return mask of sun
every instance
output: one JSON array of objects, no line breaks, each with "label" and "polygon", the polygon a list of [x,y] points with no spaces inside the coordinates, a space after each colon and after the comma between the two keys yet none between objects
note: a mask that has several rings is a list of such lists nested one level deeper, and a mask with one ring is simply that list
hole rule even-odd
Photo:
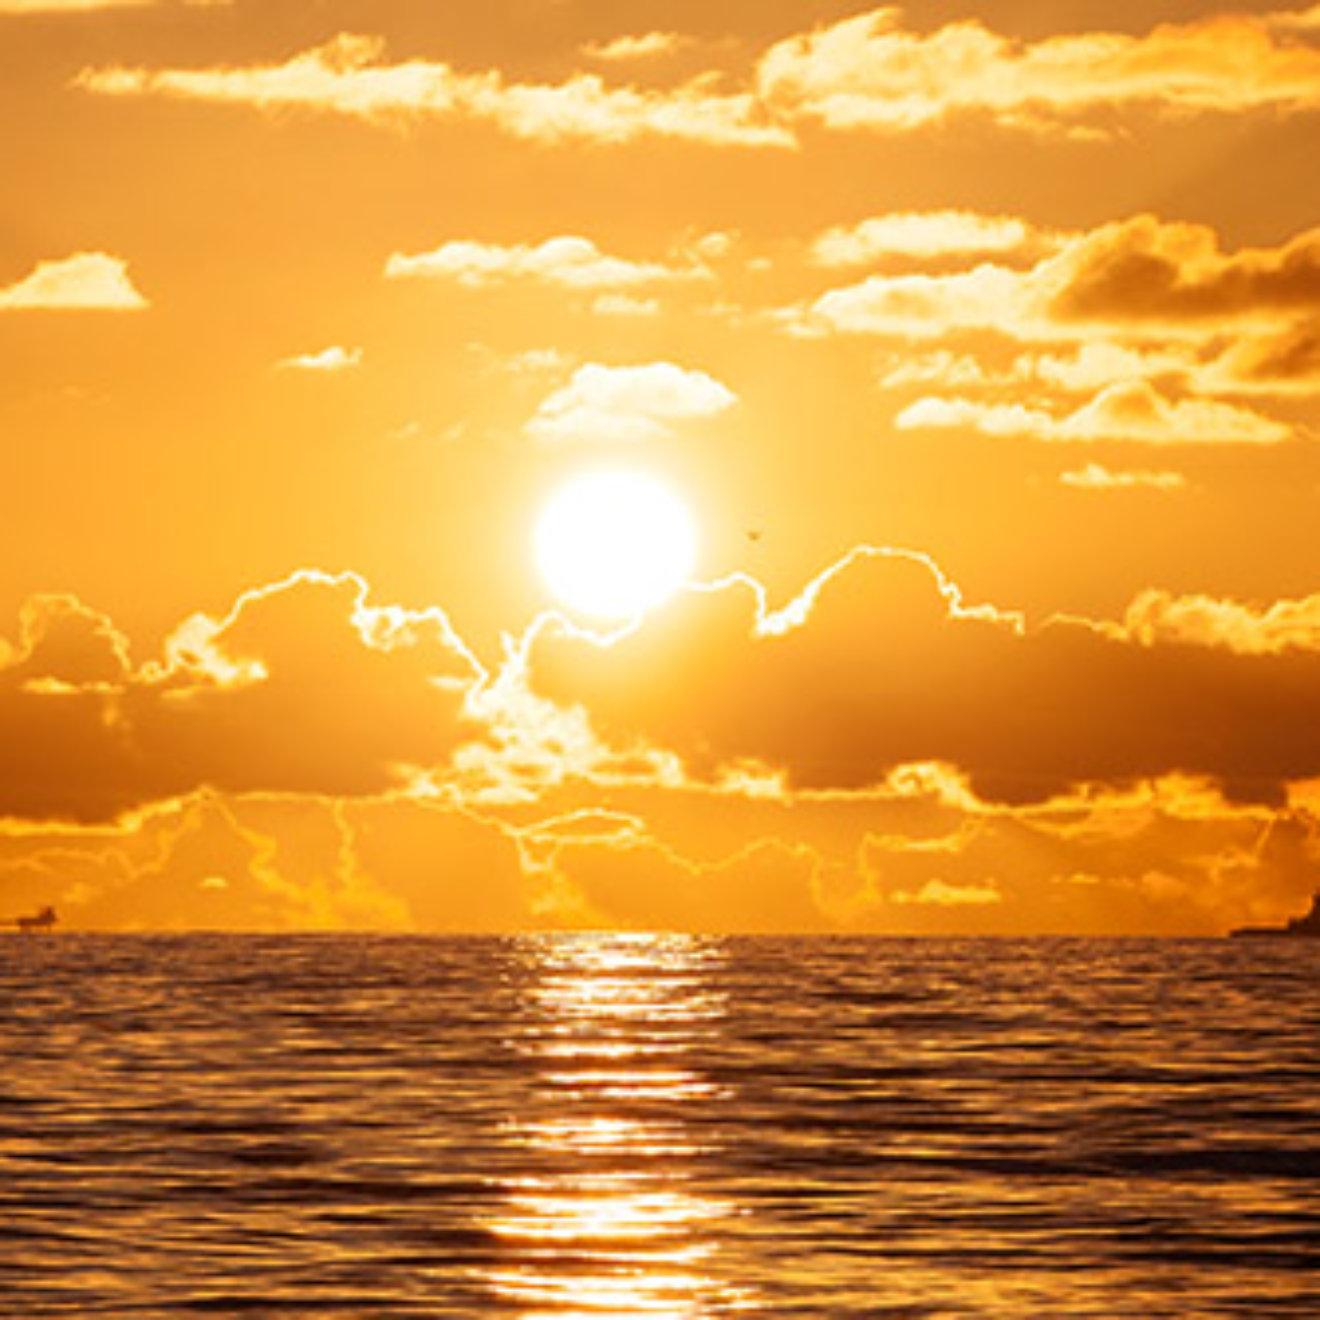
[{"label": "sun", "polygon": [[535,562],[553,597],[570,610],[600,619],[619,620],[639,615],[666,599],[689,579],[696,563],[697,537],[695,524],[684,501],[658,478],[641,472],[596,472],[574,478],[554,493],[538,520],[535,536]]}]

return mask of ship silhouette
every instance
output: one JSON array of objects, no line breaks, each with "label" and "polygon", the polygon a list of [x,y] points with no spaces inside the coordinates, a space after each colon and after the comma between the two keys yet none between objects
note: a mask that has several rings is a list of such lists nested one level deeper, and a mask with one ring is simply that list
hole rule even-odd
[{"label": "ship silhouette", "polygon": [[35,931],[48,932],[54,929],[58,919],[55,909],[48,905],[38,910],[35,914],[22,916],[12,920],[1,923],[15,928],[22,932],[30,932]]},{"label": "ship silhouette", "polygon": [[1282,926],[1251,926],[1234,929],[1230,934],[1234,937],[1255,937],[1260,936],[1320,938],[1320,889],[1313,895],[1310,909],[1304,915],[1292,919]]}]

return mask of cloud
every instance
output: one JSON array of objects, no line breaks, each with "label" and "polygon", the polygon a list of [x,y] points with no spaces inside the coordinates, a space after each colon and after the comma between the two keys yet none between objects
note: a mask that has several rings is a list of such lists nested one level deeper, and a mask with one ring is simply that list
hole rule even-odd
[{"label": "cloud", "polygon": [[1179,596],[1153,589],[1141,593],[1127,609],[1122,623],[1128,635],[1146,645],[1190,645],[1222,648],[1241,655],[1280,655],[1290,651],[1320,652],[1320,595],[1256,606],[1201,594]]},{"label": "cloud", "polygon": [[1285,32],[1301,31],[1306,32],[1320,31],[1320,5],[1314,5],[1304,10],[1287,10],[1271,12],[1265,15],[1264,19],[1271,28]]},{"label": "cloud", "polygon": [[1145,379],[1195,392],[1211,393],[1228,388],[1228,375],[1212,371],[1201,363],[1195,345],[1179,341],[1170,346],[1126,345],[1112,338],[1098,337],[1058,351],[1022,351],[1006,362],[989,352],[940,348],[917,353],[887,349],[876,355],[876,384],[884,389],[936,384],[946,389],[1001,391],[1008,389],[1024,395],[1023,387],[1052,394],[1093,394],[1116,383],[1133,384]]},{"label": "cloud", "polygon": [[728,857],[709,863],[692,861],[655,840],[625,836],[616,842],[567,843],[555,849],[552,866],[557,877],[582,906],[573,914],[589,924],[623,928],[759,933],[789,933],[834,925],[820,904],[815,885],[816,856],[810,849],[776,840],[756,841]]},{"label": "cloud", "polygon": [[57,691],[114,687],[123,681],[130,668],[128,644],[109,619],[84,605],[68,593],[32,596],[20,607],[18,643],[12,645],[0,638],[0,674],[19,689]]},{"label": "cloud", "polygon": [[1044,237],[1018,217],[988,216],[966,211],[947,210],[932,212],[901,212],[868,218],[850,226],[833,227],[818,236],[810,245],[809,256],[815,264],[828,267],[866,265],[890,257],[923,258],[983,255],[1017,252],[1042,242]]},{"label": "cloud", "polygon": [[641,365],[616,367],[591,362],[578,367],[568,383],[548,395],[526,427],[529,437],[548,442],[589,440],[610,442],[657,439],[671,433],[673,424],[712,417],[731,407],[737,400],[732,391],[706,373],[664,361]]},{"label": "cloud", "polygon": [[691,44],[694,39],[672,31],[652,31],[639,35],[623,35],[606,42],[591,42],[582,47],[582,52],[591,58],[607,62],[625,62],[650,59],[673,54]]},{"label": "cloud", "polygon": [[992,383],[997,379],[976,355],[969,353],[955,353],[945,348],[920,353],[892,351],[878,353],[875,360],[876,384],[884,390],[937,383],[947,388],[963,388],[984,386]]},{"label": "cloud", "polygon": [[874,551],[850,556],[811,584],[791,607],[771,617],[749,580],[732,580],[717,590],[681,597],[606,648],[553,628],[539,632],[526,650],[532,690],[552,700],[581,705],[607,740],[642,738],[676,752],[696,774],[723,763],[754,761],[782,771],[793,789],[859,789],[911,763],[934,762],[958,767],[981,800],[1011,804],[1045,801],[1086,783],[1118,785],[1177,773],[1220,783],[1233,800],[1278,802],[1288,782],[1320,773],[1320,749],[1308,733],[1320,716],[1320,651],[1294,649],[1272,655],[1138,637],[1126,627],[1057,618],[1030,630],[997,612],[969,610],[945,593],[952,588],[922,559]]},{"label": "cloud", "polygon": [[1190,385],[1198,385],[1198,364],[1193,345],[1178,343],[1170,347],[1152,347],[1143,344],[1125,345],[1108,338],[1079,343],[1070,353],[1027,353],[1016,358],[1006,376],[1007,381],[1050,386],[1064,392],[1091,393],[1117,382],[1131,384],[1144,379],[1169,378]]},{"label": "cloud", "polygon": [[457,804],[396,798],[349,804],[347,811],[354,826],[353,846],[357,869],[403,905],[409,929],[459,932],[524,930],[548,924],[541,912],[541,886],[537,877],[529,876],[519,852],[516,833]]},{"label": "cloud", "polygon": [[1204,367],[1199,375],[1207,387],[1242,393],[1308,396],[1320,392],[1320,323],[1308,318],[1278,334],[1239,338],[1234,341],[1220,358]]},{"label": "cloud", "polygon": [[515,376],[535,377],[547,374],[558,374],[567,370],[573,363],[572,355],[553,347],[522,350],[498,359],[502,369]]},{"label": "cloud", "polygon": [[1168,492],[1184,488],[1188,482],[1183,474],[1175,471],[1158,471],[1138,469],[1115,470],[1093,461],[1078,469],[1062,473],[1059,479],[1062,485],[1084,490],[1103,491],[1146,489]]},{"label": "cloud", "polygon": [[320,351],[291,356],[276,363],[276,369],[323,374],[333,374],[353,369],[360,365],[363,354],[360,348],[347,349],[337,344]]},{"label": "cloud", "polygon": [[1131,338],[1205,342],[1227,331],[1279,334],[1293,324],[1305,322],[1320,296],[1320,230],[1306,230],[1277,247],[1223,252],[1214,229],[1141,214],[1082,233],[1059,235],[1053,249],[1025,269],[985,260],[970,269],[943,273],[874,274],[859,282],[824,291],[806,305],[781,314],[782,321],[800,333],[937,337],[968,330],[988,330],[1024,341],[1092,340],[1098,328]]},{"label": "cloud", "polygon": [[743,839],[735,849],[706,858],[690,856],[677,845],[651,831],[642,815],[582,807],[538,820],[516,830],[527,873],[539,878],[547,899],[545,914],[571,926],[698,931],[786,933],[834,925],[818,886],[819,855],[811,847],[772,837]]},{"label": "cloud", "polygon": [[[1055,412],[1063,408],[1062,395],[1093,395],[1116,387],[1138,394],[1140,382],[1149,382],[1153,391],[1207,397],[1228,396],[1227,401],[1308,399],[1320,392],[1320,329],[1304,322],[1278,334],[1241,333],[1225,341],[1218,326],[1207,326],[1200,338],[1179,332],[1173,340],[1124,342],[1121,326],[1058,351],[1035,349],[1020,352],[1008,362],[992,347],[931,348],[921,352],[885,348],[875,358],[876,385],[885,391],[920,386],[971,395],[984,391],[981,402],[1002,400],[1007,394],[1026,400],[1051,399]],[[1044,405],[1024,405],[1029,415]]]},{"label": "cloud", "polygon": [[147,301],[134,287],[127,273],[127,263],[121,258],[98,252],[81,252],[62,259],[39,261],[33,271],[16,283],[0,290],[0,309],[135,310],[147,307]]},{"label": "cloud", "polygon": [[722,147],[784,148],[796,145],[791,132],[766,118],[750,92],[722,94],[711,89],[711,79],[702,77],[666,91],[609,85],[595,74],[576,73],[559,83],[515,83],[496,70],[461,72],[444,62],[420,59],[385,64],[383,39],[342,33],[329,42],[276,64],[192,69],[84,68],[75,85],[95,94],[115,96],[161,96],[250,106],[265,110],[299,108],[345,115],[375,123],[403,125],[422,119],[486,122],[517,138],[544,143],[583,142],[617,144],[657,137]]},{"label": "cloud", "polygon": [[[1320,109],[1320,52],[1285,34],[1272,16],[1216,15],[1186,23],[1164,23],[1140,35],[1101,31],[1049,37],[1035,42],[1010,39],[974,19],[950,23],[925,33],[903,27],[903,9],[888,5],[777,43],[764,54],[757,69],[757,88],[762,100],[790,119],[810,119],[829,129],[894,133],[923,128],[959,114],[976,113],[1005,128],[1080,135],[1108,133],[1115,115],[1140,109],[1171,116],[1258,111],[1292,114]],[[1308,21],[1293,27],[1307,36],[1314,26]]]},{"label": "cloud", "polygon": [[517,281],[539,282],[577,290],[624,289],[670,281],[705,277],[709,273],[699,266],[674,267],[658,263],[633,261],[604,254],[587,238],[567,235],[549,238],[538,244],[503,245],[467,240],[450,241],[429,252],[412,255],[393,253],[386,262],[385,278],[426,278],[451,280],[470,288],[499,286]]},{"label": "cloud", "polygon": [[[665,89],[610,84],[594,73],[575,72],[558,83],[513,83],[497,68],[465,73],[440,60],[416,59],[387,64],[381,38],[345,33],[278,63],[204,68],[93,67],[82,70],[77,85],[98,95],[159,95],[263,107],[302,107],[390,124],[423,118],[488,122],[519,138],[543,142],[625,143],[644,137],[661,137],[716,146],[793,149],[798,125],[895,133],[923,129],[955,115],[975,113],[1004,128],[1092,137],[1110,135],[1119,116],[1141,109],[1170,116],[1261,111],[1290,115],[1320,108],[1320,51],[1308,44],[1320,28],[1306,13],[1227,15],[1158,26],[1143,34],[1086,32],[1025,43],[997,33],[975,19],[952,23],[926,33],[906,29],[902,10],[891,5],[779,41],[761,55],[750,83],[722,92],[722,71],[712,69]],[[678,33],[654,31],[587,45],[587,57],[617,66],[670,55],[690,42]]]},{"label": "cloud", "polygon": [[[357,579],[310,573],[246,594],[224,618],[198,616],[176,632],[160,658],[137,666],[110,621],[69,596],[34,598],[0,652],[0,892],[19,909],[51,901],[72,928],[498,930],[575,925],[742,931],[820,930],[1218,933],[1247,919],[1276,920],[1302,908],[1311,882],[1317,751],[1309,739],[1320,661],[1320,605],[1315,598],[1256,604],[1151,594],[1115,624],[1062,619],[1030,629],[1004,611],[969,604],[923,555],[872,550],[843,559],[778,612],[746,578],[688,597],[675,614],[607,647],[541,623],[528,644],[533,680],[560,666],[572,689],[559,711],[505,708],[525,740],[508,746],[506,770],[524,791],[479,799],[447,746],[490,750],[484,688],[440,613],[371,605]],[[649,752],[606,763],[552,747],[547,735],[588,736],[585,713],[628,747],[647,726],[687,755],[686,769]],[[937,747],[949,755],[884,768],[906,745]],[[520,766],[539,738],[556,767]],[[1148,774],[1160,762],[1212,768]],[[1310,766],[1278,789],[1277,775]]]},{"label": "cloud", "polygon": [[167,640],[162,658],[132,668],[126,643],[108,620],[68,597],[40,598],[24,608],[18,640],[0,651],[0,816],[92,821],[110,819],[140,805],[209,786],[233,792],[271,790],[358,795],[383,791],[406,781],[406,766],[440,763],[473,732],[464,706],[483,673],[439,612],[371,606],[359,577],[308,572],[245,594],[222,620],[200,614],[186,621]]},{"label": "cloud", "polygon": [[62,923],[73,929],[150,930],[341,930],[428,931],[521,930],[543,924],[534,907],[538,883],[524,872],[513,832],[452,805],[388,796],[347,799],[306,794],[255,793],[233,796],[207,789],[149,806],[109,824],[78,825],[0,823],[0,894],[20,892],[58,907]]},{"label": "cloud", "polygon": [[1051,310],[1061,320],[1153,324],[1172,328],[1188,324],[1220,326],[1225,319],[1274,323],[1312,310],[1320,298],[1320,229],[1308,229],[1275,248],[1248,248],[1232,253],[1222,252],[1216,231],[1205,225],[1166,221],[1144,214],[1105,225],[1078,238],[1041,265],[1040,282],[1055,289]]},{"label": "cloud", "polygon": [[942,275],[912,274],[871,276],[859,283],[825,291],[804,309],[799,309],[786,318],[790,328],[809,334],[833,333],[938,338],[962,329],[999,328],[1008,333],[1027,333],[1026,328],[1039,319],[1028,274],[990,263],[981,263],[971,270]]},{"label": "cloud", "polygon": [[948,398],[925,395],[903,409],[895,418],[895,426],[900,430],[975,430],[987,435],[1006,436],[1027,435],[1041,437],[1057,425],[1048,413],[1020,404],[992,404],[964,398]]},{"label": "cloud", "polygon": [[[1309,862],[1306,842],[1312,827],[1304,811],[1235,806],[1200,781],[1169,779],[1144,783],[1122,792],[1102,790],[1068,801],[966,818],[923,847],[924,840],[869,832],[861,848],[861,860],[879,903],[869,916],[874,927],[922,933],[979,929],[1021,933],[1044,931],[1221,934],[1257,911],[1261,921],[1304,908]],[[921,894],[933,871],[943,887],[997,892],[998,903],[966,907],[904,902]]]},{"label": "cloud", "polygon": [[591,307],[592,312],[599,315],[635,317],[657,316],[661,310],[661,303],[655,298],[639,298],[625,294],[611,294],[598,295],[592,302]]},{"label": "cloud", "polygon": [[[770,313],[770,318],[797,336],[863,335],[894,342],[876,362],[879,388],[927,387],[932,397],[907,401],[900,425],[966,427],[990,434],[1031,434],[1050,439],[1128,439],[1276,443],[1292,432],[1269,413],[1282,401],[1320,395],[1320,337],[1313,311],[1320,302],[1320,230],[1306,230],[1272,246],[1227,250],[1211,227],[1138,215],[1088,231],[1056,235],[1054,247],[1025,267],[984,259],[970,269],[875,272],[860,281],[826,290],[806,302]],[[914,351],[913,340],[948,344]],[[1062,395],[1091,395],[1082,407]],[[1004,350],[1011,343],[1026,346],[1011,358]]]},{"label": "cloud", "polygon": [[[1217,934],[1246,920],[1275,921],[1304,909],[1314,863],[1307,852],[1317,800],[1314,782],[1293,785],[1280,809],[1230,804],[1206,782],[1172,777],[1010,809],[978,801],[950,769],[911,766],[894,777],[903,784],[855,796],[799,793],[788,798],[715,795],[694,785],[614,787],[620,808],[601,809],[598,787],[570,784],[505,816],[471,810],[450,797],[389,795],[349,799],[292,793],[221,794],[209,789],[150,805],[107,824],[0,822],[0,898],[10,912],[52,903],[69,929],[378,930],[507,931],[570,925],[741,931],[870,930],[919,934],[996,930],[1010,932]],[[999,902],[957,902],[980,892],[999,894]]]},{"label": "cloud", "polygon": [[52,901],[73,928],[509,930],[578,924],[677,929],[1216,933],[1247,920],[1276,920],[1302,908],[1310,885],[1320,752],[1309,734],[1320,711],[1320,596],[1261,603],[1144,592],[1116,622],[1061,618],[1030,627],[1014,613],[969,601],[923,554],[860,546],[777,610],[749,577],[694,591],[610,646],[541,618],[502,674],[487,678],[438,610],[373,604],[360,578],[309,572],[245,593],[226,614],[187,619],[153,659],[140,660],[108,618],[69,595],[32,598],[0,648],[0,897],[20,909]]},{"label": "cloud", "polygon": [[1063,416],[1028,405],[987,403],[963,398],[922,397],[903,409],[894,420],[900,430],[937,429],[965,429],[998,436],[1021,436],[1053,442],[1092,442],[1113,441],[1149,444],[1277,444],[1292,438],[1292,428],[1244,407],[1210,400],[1165,398],[1147,381],[1110,384],[1083,406]]},{"label": "cloud", "polygon": [[114,9],[155,7],[173,4],[188,7],[217,7],[231,4],[233,0],[0,0],[0,15],[40,15],[81,13]]},{"label": "cloud", "polygon": [[933,905],[947,907],[995,905],[1003,903],[1003,896],[994,882],[975,884],[952,884],[939,878],[930,878],[917,890],[895,890],[888,895],[888,901],[899,904]]}]

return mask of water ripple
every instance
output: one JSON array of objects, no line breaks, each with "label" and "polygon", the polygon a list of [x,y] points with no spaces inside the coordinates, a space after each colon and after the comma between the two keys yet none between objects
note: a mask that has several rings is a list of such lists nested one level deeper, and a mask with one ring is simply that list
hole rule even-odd
[{"label": "water ripple", "polygon": [[221,1315],[817,1317],[1312,1317],[1320,1313],[1320,983],[1310,947],[1280,943],[762,939],[563,935],[510,939],[216,936],[3,938],[0,959],[0,1313],[16,1317]]}]

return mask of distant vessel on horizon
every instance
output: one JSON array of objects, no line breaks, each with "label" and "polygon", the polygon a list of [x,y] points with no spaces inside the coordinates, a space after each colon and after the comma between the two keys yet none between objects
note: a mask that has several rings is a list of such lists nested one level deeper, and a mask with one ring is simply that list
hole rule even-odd
[{"label": "distant vessel on horizon", "polygon": [[21,932],[41,931],[48,932],[54,929],[58,919],[55,909],[49,905],[39,909],[36,913],[0,923],[6,926],[13,926]]},{"label": "distant vessel on horizon", "polygon": [[1231,937],[1253,937],[1262,936],[1285,937],[1320,938],[1320,889],[1313,895],[1310,909],[1304,915],[1292,919],[1282,926],[1249,926],[1231,930]]}]

